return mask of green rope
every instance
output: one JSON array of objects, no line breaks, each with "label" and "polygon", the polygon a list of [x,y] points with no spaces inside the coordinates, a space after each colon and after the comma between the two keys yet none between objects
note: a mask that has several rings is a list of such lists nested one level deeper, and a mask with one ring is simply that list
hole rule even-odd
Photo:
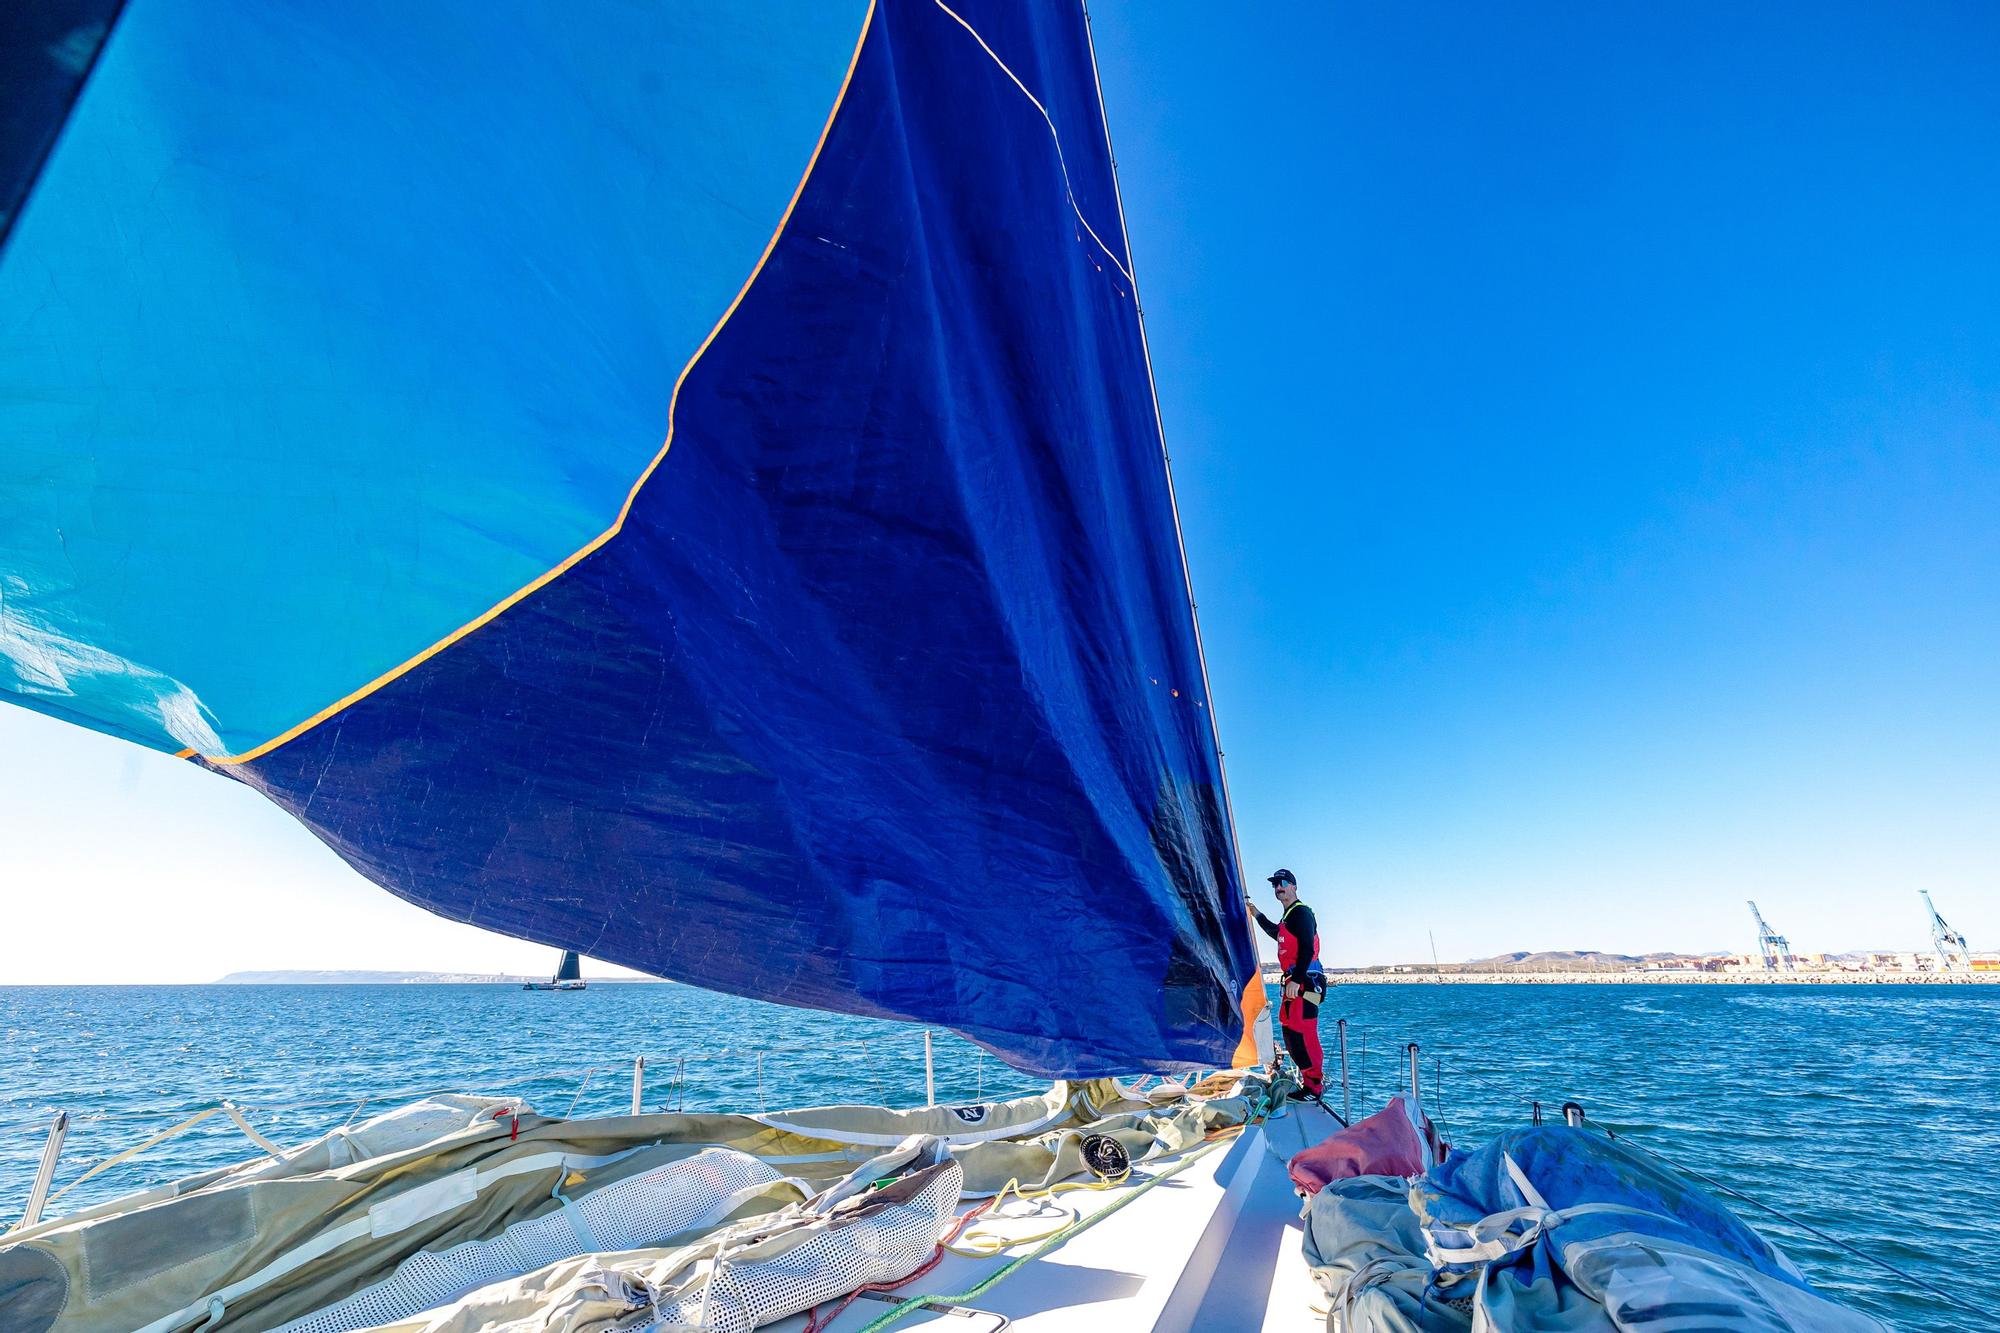
[{"label": "green rope", "polygon": [[1181,1171],[1229,1140],[1218,1140],[1201,1147],[1169,1168],[1149,1178],[1113,1203],[1054,1234],[1035,1248],[1015,1258],[963,1293],[921,1295],[901,1303],[863,1327],[858,1333],[876,1333],[926,1305],[962,1305],[975,1300],[1025,1264],[1057,1248],[1069,1239],[1118,1211],[1156,1185]]}]

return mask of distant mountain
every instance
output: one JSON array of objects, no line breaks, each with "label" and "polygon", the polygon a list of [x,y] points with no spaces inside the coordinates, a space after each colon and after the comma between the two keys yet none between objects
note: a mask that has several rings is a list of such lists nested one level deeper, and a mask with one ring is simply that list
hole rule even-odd
[{"label": "distant mountain", "polygon": [[[272,970],[231,972],[212,984],[227,985],[272,984],[301,985],[412,984],[517,984],[532,981],[547,981],[546,974],[538,976],[437,972],[355,970]],[[586,976],[590,985],[656,982],[664,979],[627,974]]]},{"label": "distant mountain", "polygon": [[1493,970],[1498,967],[1509,966],[1537,969],[1593,968],[1602,967],[1625,969],[1641,963],[1648,957],[1663,958],[1668,955],[1638,956],[1592,950],[1554,950],[1533,952],[1516,951],[1466,963],[1461,966],[1467,970]]},{"label": "distant mountain", "polygon": [[345,970],[298,970],[240,971],[229,973],[212,984],[395,984],[408,983],[435,984],[439,983],[490,984],[545,979],[496,974],[483,974],[349,969]]},{"label": "distant mountain", "polygon": [[1437,965],[1421,963],[1359,969],[1363,971],[1436,971],[1440,973],[1552,972],[1632,971],[1646,963],[1695,958],[1701,956],[1664,952],[1635,955],[1589,950],[1550,950],[1546,951],[1515,951],[1469,962]]}]

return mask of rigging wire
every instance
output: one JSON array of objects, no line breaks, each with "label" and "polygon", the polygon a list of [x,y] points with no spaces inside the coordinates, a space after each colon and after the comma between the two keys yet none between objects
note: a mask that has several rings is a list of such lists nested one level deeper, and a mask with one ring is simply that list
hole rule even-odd
[{"label": "rigging wire", "polygon": [[[760,1054],[804,1053],[825,1054],[830,1048],[860,1046],[880,1101],[880,1081],[866,1040],[855,1038],[818,1043],[786,1043],[757,1047],[729,1046],[677,1056],[683,1064],[688,1060],[737,1061]],[[221,1099],[191,1101],[181,1106],[114,1109],[73,1113],[72,1126],[118,1121],[157,1120],[221,1108]],[[491,1077],[522,1087],[544,1083],[568,1084],[609,1069],[629,1068],[630,1060],[537,1072],[519,1076],[503,1075]],[[344,1095],[266,1103],[234,1102],[241,1109],[270,1113],[355,1106],[356,1096],[350,1093]],[[464,1081],[452,1086],[415,1085],[367,1094],[363,1102],[409,1101],[431,1096],[463,1094]],[[17,1133],[44,1135],[55,1110],[53,1106],[44,1114],[0,1124],[0,1136]],[[489,1079],[486,1074],[473,1081]]]},{"label": "rigging wire", "polygon": [[[282,1158],[287,1152],[261,1138],[243,1117],[247,1111],[268,1117],[338,1108],[347,1113],[337,1129],[349,1129],[369,1104],[418,1101],[429,1097],[462,1094],[463,1084],[456,1087],[414,1086],[384,1091],[251,1104],[223,1098],[187,1100],[183,1104],[73,1113],[69,1120],[72,1131],[87,1126],[170,1122],[164,1130],[148,1134],[123,1149],[112,1151],[86,1165],[80,1173],[49,1197],[51,1202],[92,1178],[186,1132],[198,1129],[205,1134],[215,1127],[205,1123],[225,1115],[263,1148]],[[686,1073],[689,1060],[739,1061],[747,1054],[757,1063],[760,1108],[764,1102],[763,1056],[772,1052],[809,1052],[825,1056],[830,1049],[860,1046],[868,1076],[881,1101],[881,1075],[866,1039],[848,1039],[822,1043],[783,1043],[757,1048],[731,1047],[680,1054],[668,1092],[678,1110],[684,1110],[689,1084]],[[525,1090],[540,1085],[575,1085],[564,1119],[574,1115],[596,1073],[628,1066],[622,1061],[502,1077],[501,1081]],[[47,1115],[0,1124],[0,1138],[16,1135],[46,1137],[55,1111],[53,1107]],[[983,1060],[979,1079],[983,1090]]]}]

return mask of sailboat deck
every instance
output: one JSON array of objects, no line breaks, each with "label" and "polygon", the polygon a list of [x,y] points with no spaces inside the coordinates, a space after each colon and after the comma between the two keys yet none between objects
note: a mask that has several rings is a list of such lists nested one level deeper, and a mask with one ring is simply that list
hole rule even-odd
[{"label": "sailboat deck", "polygon": [[[1131,1199],[1145,1184],[1140,1178],[1110,1190],[1065,1192],[1060,1201],[1085,1217],[1130,1202],[1045,1255],[1033,1259],[963,1306],[926,1307],[903,1318],[895,1327],[983,1330],[1005,1326],[1042,1333],[1154,1330],[1158,1333],[1305,1333],[1325,1327],[1320,1294],[1309,1278],[1301,1251],[1299,1204],[1284,1167],[1291,1154],[1337,1127],[1330,1117],[1310,1108],[1294,1108],[1286,1117],[1256,1126]],[[1001,1255],[977,1258],[948,1253],[933,1271],[895,1292],[857,1300],[826,1326],[830,1333],[855,1333],[902,1301],[927,1293],[965,1293],[1033,1246],[1024,1245]],[[792,1333],[806,1327],[801,1316],[771,1326]]]}]

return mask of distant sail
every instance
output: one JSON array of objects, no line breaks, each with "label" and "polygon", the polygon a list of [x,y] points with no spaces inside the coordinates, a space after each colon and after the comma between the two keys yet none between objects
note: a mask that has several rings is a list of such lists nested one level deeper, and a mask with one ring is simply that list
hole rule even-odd
[{"label": "distant sail", "polygon": [[1261,996],[1110,155],[1081,8],[994,0],[524,7],[192,4],[125,5],[65,118],[64,82],[0,135],[42,135],[0,153],[18,209],[0,264],[0,692],[31,708],[187,757],[265,792],[376,883],[448,917],[726,992],[956,1027],[1025,1070],[1073,1076],[1241,1060]]},{"label": "distant sail", "polygon": [[553,979],[556,983],[581,981],[580,957],[575,951],[564,951]]}]

